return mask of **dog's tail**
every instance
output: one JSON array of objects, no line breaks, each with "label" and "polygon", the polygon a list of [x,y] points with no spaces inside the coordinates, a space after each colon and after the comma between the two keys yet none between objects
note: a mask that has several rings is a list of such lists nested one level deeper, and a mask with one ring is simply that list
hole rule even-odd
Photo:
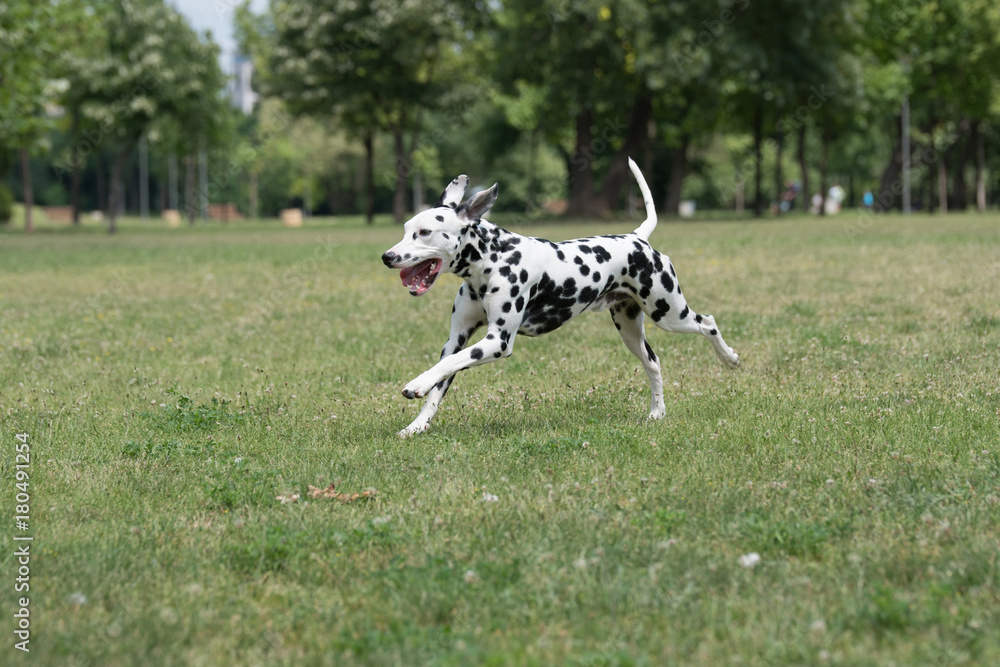
[{"label": "dog's tail", "polygon": [[628,162],[631,172],[637,181],[642,194],[646,211],[647,217],[643,224],[634,231],[637,236],[644,240],[648,240],[657,225],[657,216],[651,193],[645,180],[637,164],[630,157]]}]

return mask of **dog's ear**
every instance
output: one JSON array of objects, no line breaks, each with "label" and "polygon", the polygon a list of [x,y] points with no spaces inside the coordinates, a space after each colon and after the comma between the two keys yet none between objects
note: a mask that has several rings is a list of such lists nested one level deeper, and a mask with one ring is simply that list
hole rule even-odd
[{"label": "dog's ear", "polygon": [[457,208],[456,212],[460,217],[464,217],[471,221],[477,221],[491,209],[497,199],[498,193],[498,182],[488,189],[477,193]]},{"label": "dog's ear", "polygon": [[454,179],[446,188],[433,207],[444,207],[457,208],[461,201],[468,184],[469,180],[467,176],[463,174]]}]

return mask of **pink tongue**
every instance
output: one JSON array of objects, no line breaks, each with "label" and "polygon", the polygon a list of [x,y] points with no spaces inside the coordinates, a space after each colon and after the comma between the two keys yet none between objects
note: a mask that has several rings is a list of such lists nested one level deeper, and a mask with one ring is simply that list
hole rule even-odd
[{"label": "pink tongue", "polygon": [[400,274],[402,282],[404,286],[409,286],[418,281],[421,275],[427,271],[428,274],[433,265],[434,260],[429,260],[413,266],[401,269]]},{"label": "pink tongue", "polygon": [[423,266],[423,264],[420,264],[402,269],[400,273],[401,279],[404,285],[407,285],[411,280],[415,274],[419,273],[419,271]]}]

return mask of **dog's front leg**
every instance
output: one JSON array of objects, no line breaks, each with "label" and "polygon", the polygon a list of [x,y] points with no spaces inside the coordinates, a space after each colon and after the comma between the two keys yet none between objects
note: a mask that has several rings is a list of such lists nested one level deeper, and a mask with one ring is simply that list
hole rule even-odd
[{"label": "dog's front leg", "polygon": [[486,336],[474,345],[443,358],[434,366],[406,385],[402,394],[408,398],[417,398],[425,396],[440,382],[460,371],[508,356],[512,353],[514,339],[523,314],[515,308],[511,308],[511,301],[494,299],[485,305],[488,328]]},{"label": "dog's front leg", "polygon": [[[449,338],[441,352],[441,360],[460,351],[466,346],[472,334],[485,323],[486,315],[481,301],[474,301],[469,297],[467,285],[463,285],[459,290],[454,303],[451,320],[451,328]],[[454,376],[452,375],[435,384],[427,394],[427,399],[417,418],[408,426],[397,434],[401,437],[407,437],[427,430],[432,419],[449,388]]]}]

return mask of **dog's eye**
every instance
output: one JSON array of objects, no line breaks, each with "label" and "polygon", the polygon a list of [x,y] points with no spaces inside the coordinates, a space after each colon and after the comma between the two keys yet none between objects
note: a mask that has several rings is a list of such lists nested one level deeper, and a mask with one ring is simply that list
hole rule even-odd
[{"label": "dog's eye", "polygon": [[419,236],[426,237],[428,236],[432,233],[431,230],[427,229],[423,229],[419,230]]}]

